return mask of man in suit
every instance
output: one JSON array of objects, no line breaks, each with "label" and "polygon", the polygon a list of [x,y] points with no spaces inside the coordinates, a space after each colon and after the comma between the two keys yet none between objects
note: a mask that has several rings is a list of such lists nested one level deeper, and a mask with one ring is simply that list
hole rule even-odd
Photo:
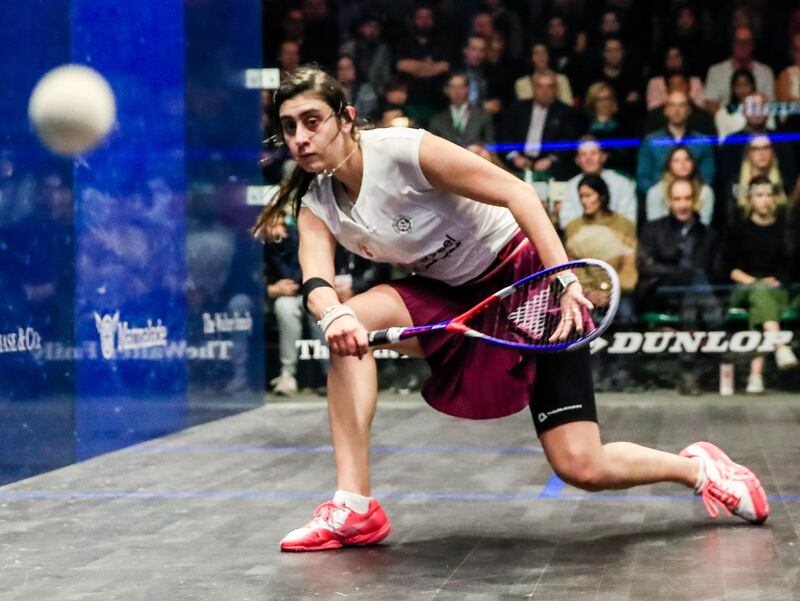
[{"label": "man in suit", "polygon": [[505,159],[509,167],[516,171],[530,170],[542,176],[563,180],[569,179],[577,170],[574,160],[574,148],[560,149],[559,144],[564,142],[575,144],[580,131],[577,113],[572,108],[557,100],[557,77],[552,71],[537,72],[533,77],[533,101],[517,101],[509,106],[503,128],[503,143],[518,147],[505,154]]},{"label": "man in suit", "polygon": [[449,76],[444,92],[450,102],[448,108],[434,116],[431,120],[429,130],[433,133],[470,150],[485,158],[490,158],[490,153],[486,150],[485,145],[494,143],[494,132],[491,118],[480,106],[468,103],[469,91],[469,84],[466,75],[462,73],[454,73]]}]

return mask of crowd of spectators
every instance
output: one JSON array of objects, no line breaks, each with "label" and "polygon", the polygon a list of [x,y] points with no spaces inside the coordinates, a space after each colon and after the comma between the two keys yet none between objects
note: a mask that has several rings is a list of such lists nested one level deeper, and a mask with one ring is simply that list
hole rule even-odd
[{"label": "crowd of spectators", "polygon": [[[759,317],[758,296],[741,293],[742,287],[768,286],[786,292],[767,315],[749,321],[751,329],[774,329],[799,295],[800,184],[798,168],[800,121],[800,1],[584,0],[429,0],[303,0],[289,3],[265,0],[265,66],[288,70],[301,63],[315,62],[338,76],[364,125],[423,127],[488,159],[532,183],[544,182],[546,204],[571,256],[600,256],[618,267],[623,275],[628,315],[633,319],[648,313],[675,314],[682,329],[718,324],[731,302]],[[758,227],[771,229],[770,268],[743,255],[742,232],[755,241],[764,237]],[[267,150],[267,178],[280,179],[283,159],[280,149]],[[775,359],[781,368],[796,365],[787,346]],[[264,95],[265,129],[271,134],[270,95]],[[761,247],[751,243],[746,252],[759,253]],[[755,363],[750,376],[760,376],[761,367]]]}]

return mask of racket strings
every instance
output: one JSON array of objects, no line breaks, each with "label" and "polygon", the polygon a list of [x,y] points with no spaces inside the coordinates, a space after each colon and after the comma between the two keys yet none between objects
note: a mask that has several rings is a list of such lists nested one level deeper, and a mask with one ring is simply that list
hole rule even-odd
[{"label": "racket strings", "polygon": [[532,279],[521,283],[511,294],[490,306],[470,320],[471,327],[493,338],[540,347],[555,347],[581,339],[594,330],[604,319],[609,310],[611,284],[607,273],[601,268],[590,265],[570,270],[577,275],[582,286],[584,295],[596,306],[592,309],[581,308],[583,327],[581,332],[574,328],[563,338],[553,341],[548,340],[558,329],[562,321],[561,300],[561,286],[552,276]]},{"label": "racket strings", "polygon": [[541,340],[552,327],[553,323],[560,319],[560,307],[555,306],[555,299],[557,295],[552,286],[544,286],[540,285],[519,291],[520,304],[508,313],[507,320],[531,339],[537,341]]}]

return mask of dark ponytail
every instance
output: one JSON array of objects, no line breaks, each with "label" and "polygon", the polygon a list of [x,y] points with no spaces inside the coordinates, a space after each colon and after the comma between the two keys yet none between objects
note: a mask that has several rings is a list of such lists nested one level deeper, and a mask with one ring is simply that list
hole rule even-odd
[{"label": "dark ponytail", "polygon": [[[281,83],[274,96],[275,123],[280,127],[279,112],[281,105],[287,100],[303,94],[313,95],[322,100],[332,108],[339,122],[352,120],[349,113],[345,110],[347,103],[344,91],[337,80],[315,65],[302,65],[288,72],[282,79]],[[277,192],[264,208],[257,219],[251,231],[254,237],[261,239],[267,238],[269,230],[290,207],[296,219],[299,213],[301,201],[316,177],[315,173],[305,171],[298,164],[287,178],[282,181]],[[351,132],[352,139],[357,139],[357,131],[354,126]],[[278,133],[278,139],[282,141],[282,136]]]}]

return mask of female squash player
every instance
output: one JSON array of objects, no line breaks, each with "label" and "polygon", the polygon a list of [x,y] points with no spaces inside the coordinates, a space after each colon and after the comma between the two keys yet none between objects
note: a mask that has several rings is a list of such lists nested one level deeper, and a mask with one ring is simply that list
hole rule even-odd
[{"label": "female squash player", "polygon": [[[291,205],[298,217],[303,287],[307,308],[322,326],[332,354],[328,379],[328,403],[338,487],[332,499],[318,507],[308,524],[289,533],[280,543],[283,551],[312,551],[378,543],[390,533],[390,523],[379,502],[371,496],[368,452],[377,399],[376,364],[367,346],[367,331],[396,326],[408,327],[441,321],[459,314],[495,291],[535,271],[567,261],[566,253],[535,191],[519,179],[466,150],[422,130],[395,128],[358,131],[354,113],[337,81],[315,66],[302,66],[286,74],[274,98],[283,140],[298,165],[256,222],[254,233],[263,237],[279,214]],[[625,442],[601,443],[587,350],[534,356],[481,343],[459,335],[439,333],[398,343],[394,349],[427,359],[433,374],[422,391],[428,403],[446,414],[475,419],[502,417],[529,406],[544,453],[555,472],[563,481],[590,492],[671,480],[695,488],[713,517],[720,513],[715,503],[750,522],[761,523],[768,517],[768,500],[756,476],[710,443],[694,443],[676,455]],[[332,284],[336,242],[364,257],[408,267],[415,275],[375,287],[340,304]],[[579,282],[564,279],[561,300],[562,320],[553,336],[562,338],[581,325],[582,306],[589,306]]]}]

